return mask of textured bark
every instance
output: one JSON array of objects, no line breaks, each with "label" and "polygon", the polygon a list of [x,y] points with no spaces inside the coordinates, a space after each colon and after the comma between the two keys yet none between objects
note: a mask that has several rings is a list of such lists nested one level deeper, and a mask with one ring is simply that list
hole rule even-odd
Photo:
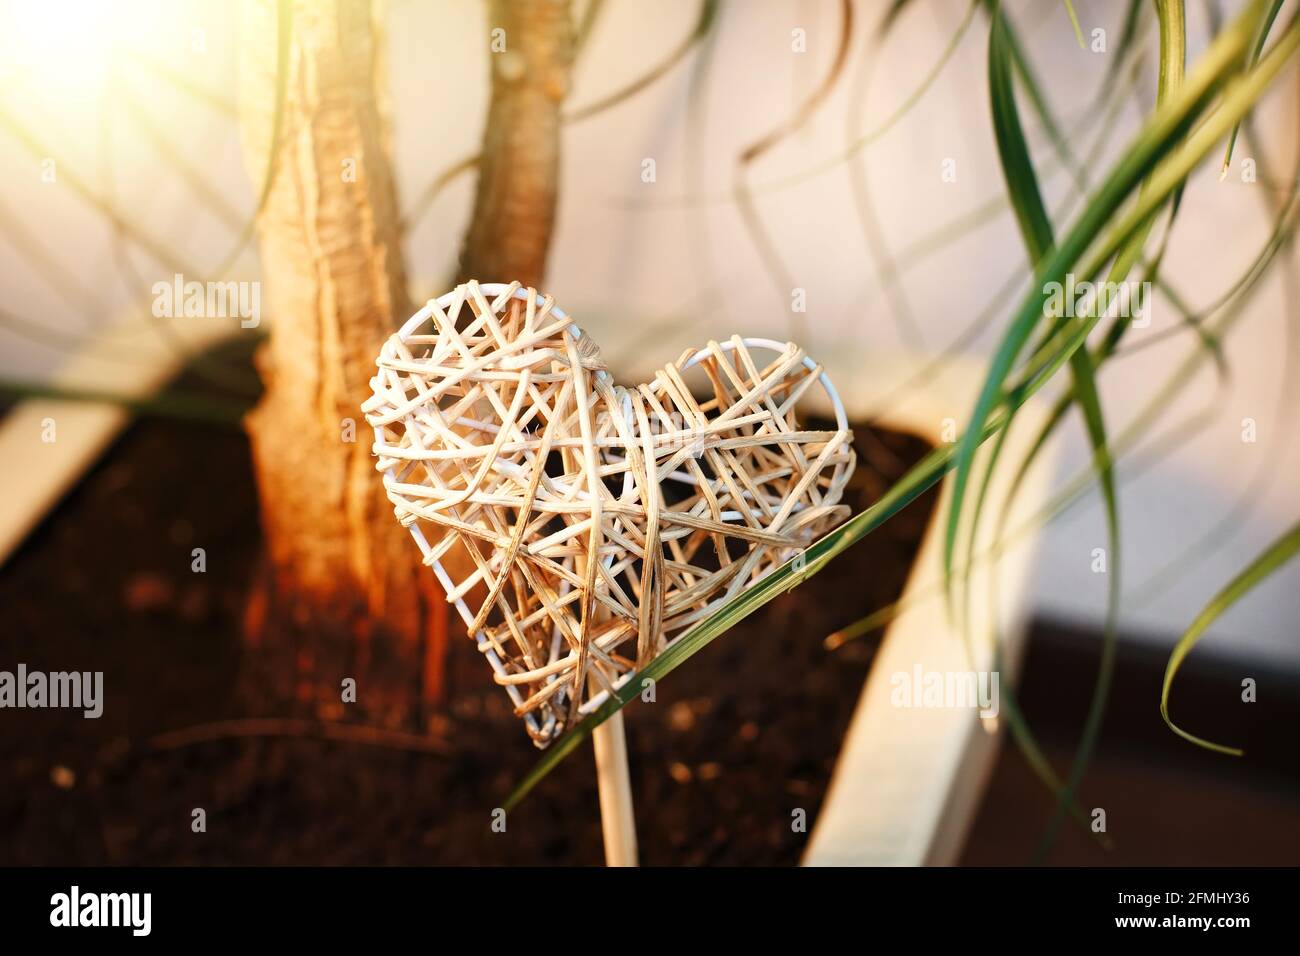
[{"label": "textured bark", "polygon": [[504,29],[505,50],[491,53],[491,100],[481,153],[480,172],[473,212],[461,256],[458,280],[515,281],[536,287],[542,282],[555,216],[560,154],[561,105],[569,88],[574,49],[574,31],[569,0],[493,0],[489,5],[489,30]]},{"label": "textured bark", "polygon": [[[293,0],[290,65],[275,177],[257,223],[271,336],[258,358],[266,394],[246,422],[258,481],[268,566],[248,610],[249,681],[254,693],[280,699],[287,693],[326,717],[341,714],[340,681],[356,678],[358,709],[389,724],[405,722],[442,693],[442,665],[447,625],[446,605],[406,531],[397,526],[373,467],[368,429],[358,407],[365,398],[379,345],[409,313],[386,122],[379,107],[381,40],[370,0]],[[244,0],[240,94],[246,158],[255,183],[262,182],[271,145],[276,83],[276,5],[274,0]]]}]

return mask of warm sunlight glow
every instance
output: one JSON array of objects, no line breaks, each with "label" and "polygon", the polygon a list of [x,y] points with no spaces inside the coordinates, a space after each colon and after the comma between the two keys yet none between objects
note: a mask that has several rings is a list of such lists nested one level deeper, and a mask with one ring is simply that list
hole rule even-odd
[{"label": "warm sunlight glow", "polygon": [[113,6],[108,0],[11,0],[0,15],[0,58],[5,94],[41,95],[53,100],[96,100],[105,86],[113,41],[114,23]]}]

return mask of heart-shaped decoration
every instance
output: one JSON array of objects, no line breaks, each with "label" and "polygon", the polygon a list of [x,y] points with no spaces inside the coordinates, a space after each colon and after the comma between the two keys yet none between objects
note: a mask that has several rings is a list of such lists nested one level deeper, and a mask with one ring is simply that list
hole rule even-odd
[{"label": "heart-shaped decoration", "polygon": [[[594,344],[550,298],[514,285],[469,282],[420,309],[382,348],[364,412],[375,433],[374,453],[396,516],[416,542],[539,746],[545,746],[718,604],[763,577],[846,517],[850,509],[838,503],[856,462],[843,409],[823,370],[794,344],[738,337],[684,353],[646,385],[615,385]],[[802,429],[795,418],[796,405],[814,385],[825,389],[838,418],[836,431]]]}]

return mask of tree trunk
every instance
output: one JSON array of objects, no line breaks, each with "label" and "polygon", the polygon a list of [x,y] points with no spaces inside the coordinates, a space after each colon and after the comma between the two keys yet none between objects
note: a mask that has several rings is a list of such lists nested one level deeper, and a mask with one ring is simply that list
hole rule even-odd
[{"label": "tree trunk", "polygon": [[574,33],[569,0],[493,0],[489,5],[489,40],[491,72],[491,101],[485,130],[474,209],[461,256],[458,281],[507,282],[517,280],[528,286],[539,287],[543,277],[554,222],[558,184],[561,116],[560,107],[568,91],[574,50]]},{"label": "tree trunk", "polygon": [[[360,409],[379,347],[409,313],[386,121],[377,104],[382,61],[379,26],[369,0],[293,0],[287,80],[275,174],[257,223],[271,335],[257,358],[266,393],[245,424],[252,444],[268,563],[249,606],[246,692],[271,702],[290,698],[322,717],[343,715],[344,679],[356,679],[356,709],[386,725],[406,723],[441,696],[448,607],[407,532],[396,523],[381,489]],[[245,0],[241,50],[241,112],[247,162],[256,184],[265,176],[272,135],[277,71],[276,0]]]}]

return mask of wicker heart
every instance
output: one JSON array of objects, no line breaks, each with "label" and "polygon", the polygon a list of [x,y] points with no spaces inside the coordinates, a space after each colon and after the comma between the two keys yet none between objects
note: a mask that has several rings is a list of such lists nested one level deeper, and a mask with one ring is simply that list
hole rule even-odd
[{"label": "wicker heart", "polygon": [[[382,348],[364,412],[375,433],[374,453],[397,518],[411,533],[539,747],[594,709],[677,636],[723,601],[763,577],[848,515],[839,499],[855,465],[850,432],[829,379],[796,345],[737,338],[683,354],[647,384],[629,388],[615,385],[594,345],[550,299],[518,285],[469,283],[424,306]],[[838,414],[837,431],[802,430],[795,419],[795,405],[813,384],[825,389]]]}]

